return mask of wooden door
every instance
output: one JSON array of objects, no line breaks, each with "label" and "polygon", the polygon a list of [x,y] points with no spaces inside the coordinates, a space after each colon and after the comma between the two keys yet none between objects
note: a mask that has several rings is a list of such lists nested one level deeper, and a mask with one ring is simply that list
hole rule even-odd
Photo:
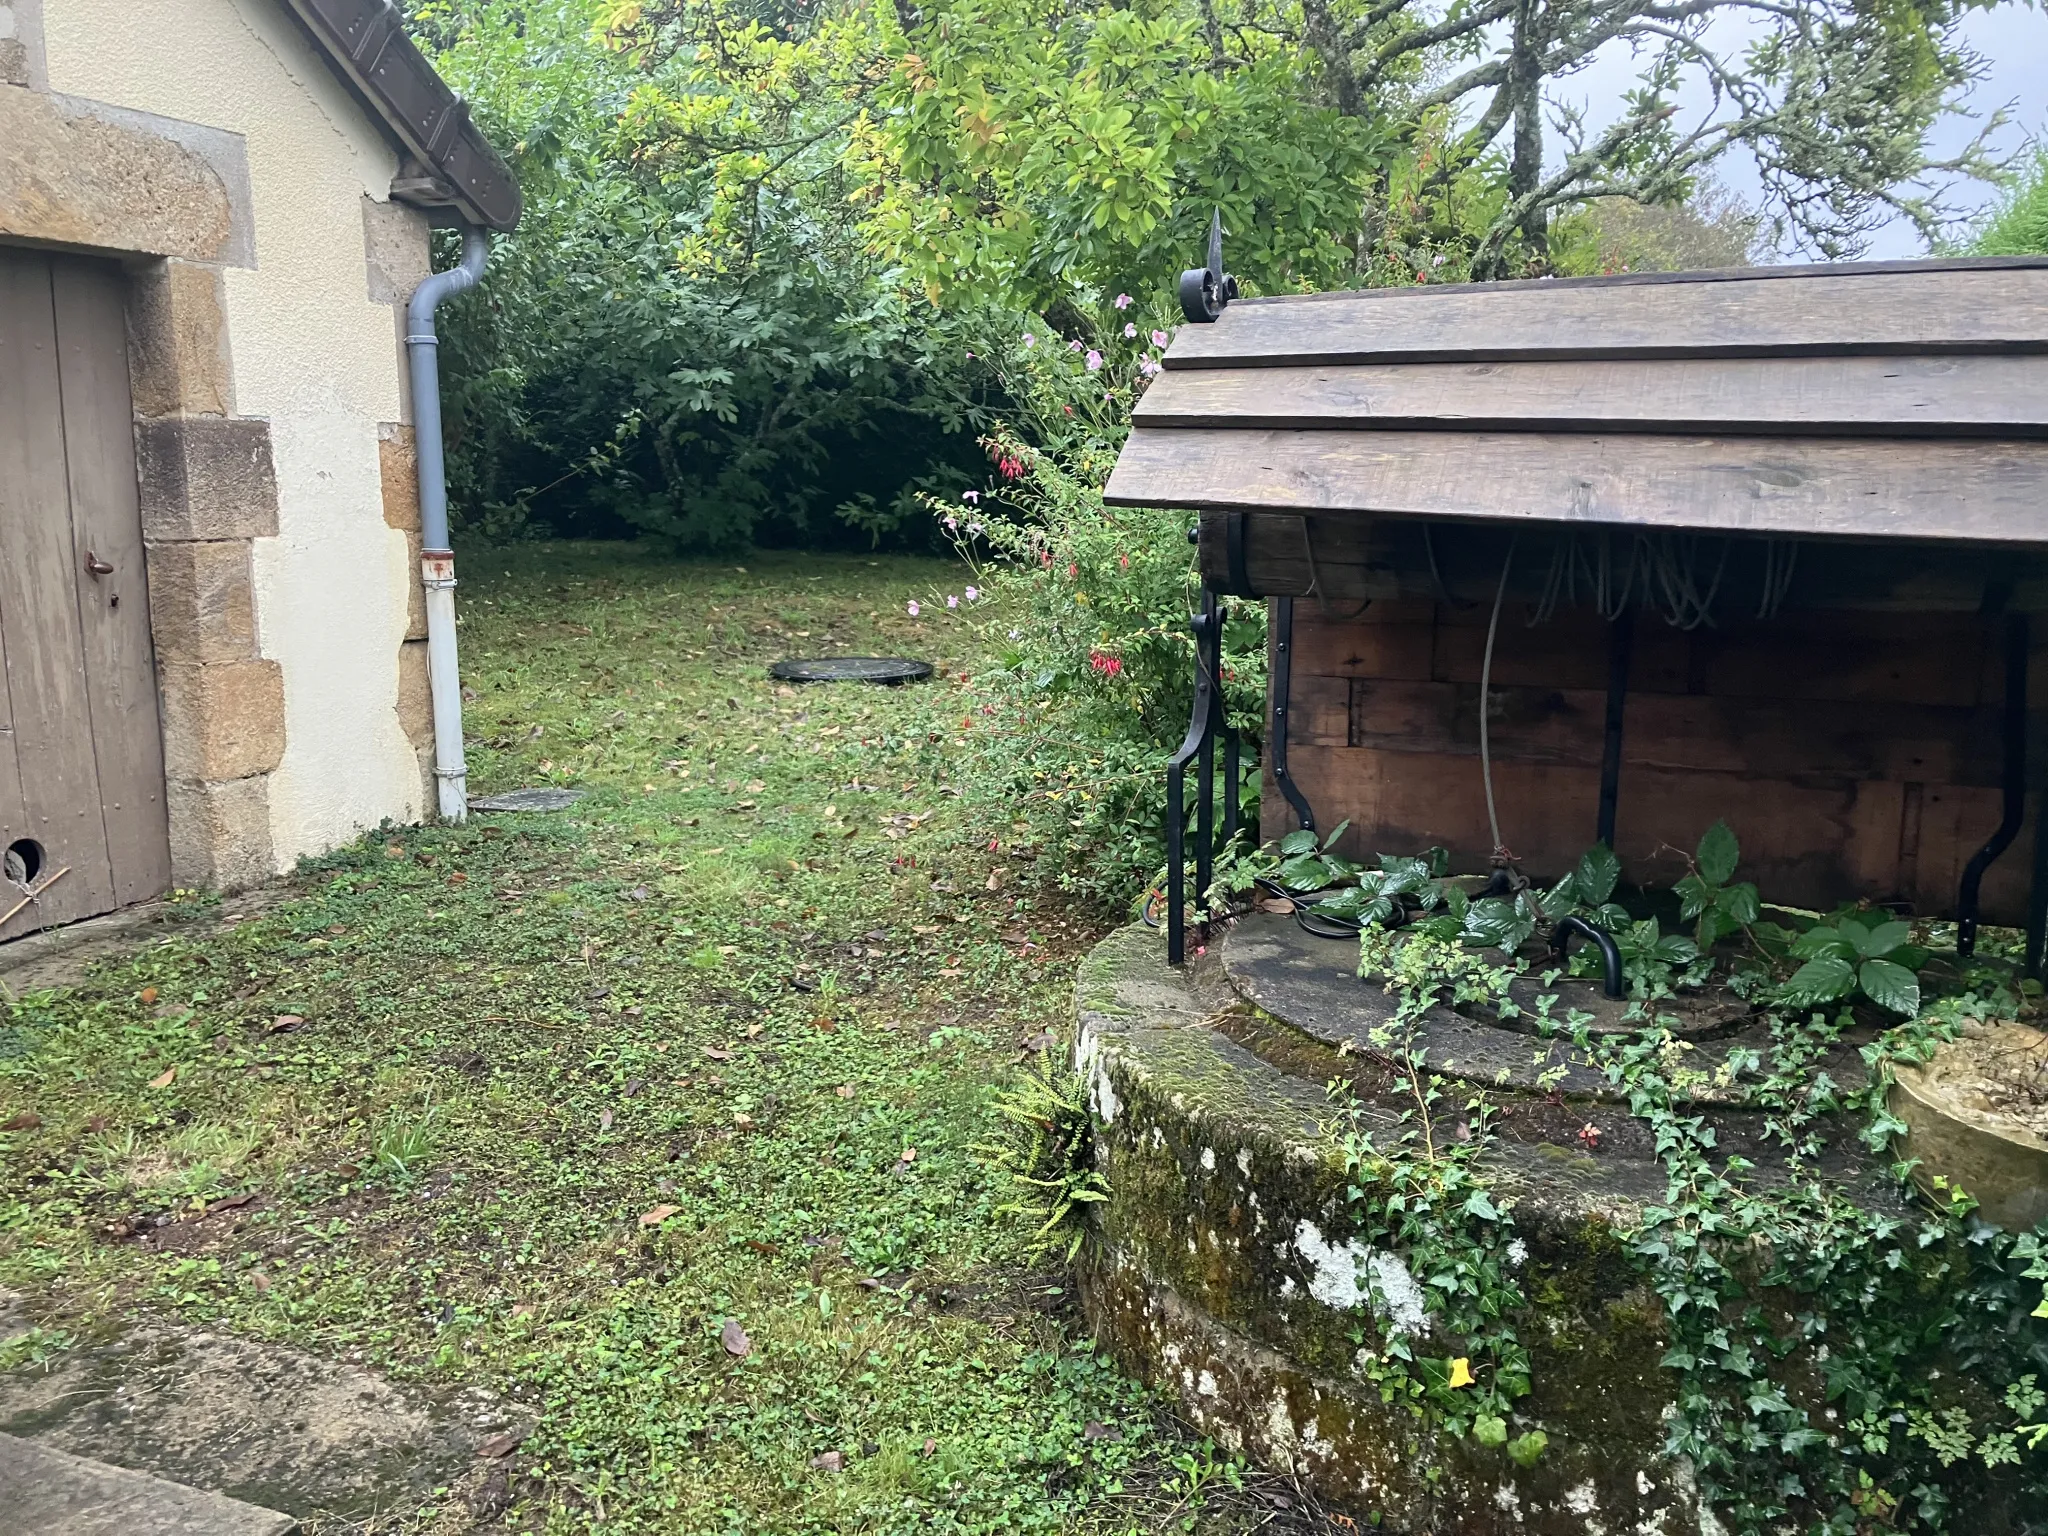
[{"label": "wooden door", "polygon": [[123,275],[112,263],[0,246],[0,941],[159,895],[170,883],[163,761],[138,504],[125,336]]}]

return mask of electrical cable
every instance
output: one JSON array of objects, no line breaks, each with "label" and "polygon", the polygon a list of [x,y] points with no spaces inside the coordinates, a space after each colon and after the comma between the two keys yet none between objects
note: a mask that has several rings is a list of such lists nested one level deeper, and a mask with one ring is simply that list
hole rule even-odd
[{"label": "electrical cable", "polygon": [[1515,539],[1511,537],[1504,562],[1488,627],[1482,666],[1479,703],[1479,740],[1485,796],[1493,847],[1493,858],[1500,859],[1507,853],[1500,834],[1491,768],[1489,727],[1490,701],[1490,675],[1498,624],[1515,552]]}]

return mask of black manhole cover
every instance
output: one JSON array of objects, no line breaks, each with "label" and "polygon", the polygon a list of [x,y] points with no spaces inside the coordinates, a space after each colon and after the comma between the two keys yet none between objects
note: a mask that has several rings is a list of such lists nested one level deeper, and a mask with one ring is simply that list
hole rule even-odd
[{"label": "black manhole cover", "polygon": [[773,679],[790,682],[822,682],[853,681],[892,685],[929,678],[934,673],[931,663],[898,658],[855,657],[829,657],[812,659],[786,659],[772,664],[767,671]]}]

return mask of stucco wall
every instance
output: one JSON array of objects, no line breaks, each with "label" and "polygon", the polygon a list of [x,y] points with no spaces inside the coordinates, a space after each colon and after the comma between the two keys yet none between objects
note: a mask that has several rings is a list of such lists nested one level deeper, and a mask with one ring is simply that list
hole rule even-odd
[{"label": "stucco wall", "polygon": [[418,819],[424,801],[419,758],[399,719],[400,659],[413,583],[406,533],[386,519],[378,424],[403,421],[402,376],[391,307],[371,296],[364,247],[364,200],[386,201],[397,155],[274,0],[63,0],[43,7],[43,43],[50,91],[235,133],[245,140],[254,261],[223,272],[234,416],[268,420],[277,482],[276,532],[253,543],[255,618],[259,655],[282,668],[285,721],[283,753],[269,780],[270,855],[279,869],[387,819]]}]

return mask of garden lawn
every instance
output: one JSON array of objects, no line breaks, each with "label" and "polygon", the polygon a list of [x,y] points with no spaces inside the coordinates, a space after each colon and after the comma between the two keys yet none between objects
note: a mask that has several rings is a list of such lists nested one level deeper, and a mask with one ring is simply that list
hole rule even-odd
[{"label": "garden lawn", "polygon": [[[755,557],[744,566],[669,562],[620,546],[540,546],[465,558],[462,635],[473,794],[547,783],[586,791],[566,813],[474,816],[465,826],[386,829],[296,872],[281,904],[179,898],[172,919],[74,988],[19,999],[0,1033],[0,1283],[23,1292],[39,1325],[0,1358],[20,1370],[147,1315],[292,1345],[437,1391],[483,1385],[531,1406],[538,1425],[517,1452],[506,1530],[818,1532],[1240,1529],[1258,1522],[1232,1467],[1161,1420],[1154,1403],[1083,1346],[1066,1275],[1027,1255],[1028,1228],[973,1148],[1000,1133],[990,1101],[1021,1060],[1064,1049],[1073,964],[1096,930],[1061,916],[1003,807],[972,803],[947,776],[959,740],[994,723],[971,685],[973,629],[943,607],[948,567],[894,559]],[[780,687],[763,670],[777,655],[838,652],[924,655],[941,674],[914,688]],[[379,1530],[468,1530],[466,1508],[444,1497],[377,1523]]]}]

